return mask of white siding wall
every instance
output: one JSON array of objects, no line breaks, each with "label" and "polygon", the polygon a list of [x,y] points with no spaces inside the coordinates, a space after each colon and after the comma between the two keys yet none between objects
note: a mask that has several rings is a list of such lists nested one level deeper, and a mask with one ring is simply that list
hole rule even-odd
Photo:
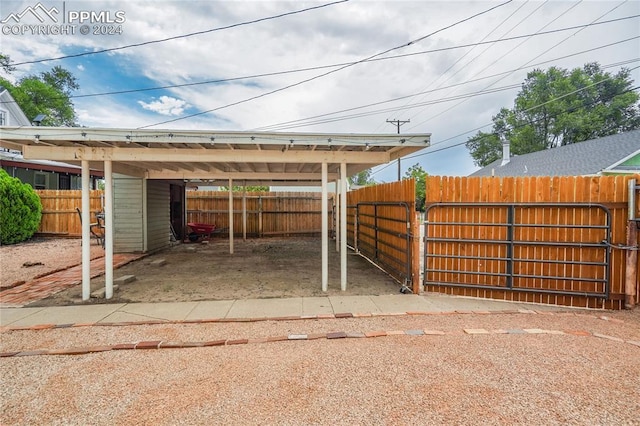
[{"label": "white siding wall", "polygon": [[168,182],[148,180],[147,183],[147,250],[152,251],[164,248],[170,246],[170,186]]},{"label": "white siding wall", "polygon": [[114,174],[114,252],[118,253],[137,252],[144,252],[143,210],[143,190],[144,186],[142,178],[132,177],[122,175]]}]

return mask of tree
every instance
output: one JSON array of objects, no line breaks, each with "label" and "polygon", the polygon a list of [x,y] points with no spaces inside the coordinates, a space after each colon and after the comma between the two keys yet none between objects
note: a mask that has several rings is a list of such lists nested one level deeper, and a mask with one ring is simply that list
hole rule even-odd
[{"label": "tree", "polygon": [[[232,192],[269,192],[270,189],[269,186],[245,186],[247,187],[239,186],[233,186],[232,188]],[[220,189],[222,191],[228,191],[228,186],[221,186]]]},{"label": "tree", "polygon": [[[57,65],[49,71],[43,72],[38,75],[29,75],[20,79],[15,85],[0,76],[0,85],[8,90],[30,121],[40,114],[44,114],[45,118],[41,124],[47,126],[65,126],[74,127],[78,125],[76,121],[77,117],[70,97],[72,92],[79,88],[76,78],[67,70]],[[4,60],[9,61],[8,57],[0,54],[0,59],[3,69],[7,70]]]},{"label": "tree", "polygon": [[529,73],[516,98],[512,109],[502,108],[498,114],[493,117],[493,128],[491,132],[479,132],[468,140],[466,144],[477,166],[485,166],[501,157],[502,142],[509,142],[511,152],[516,155],[524,154],[640,128],[640,109],[638,103],[640,96],[633,90],[629,70],[623,69],[614,75],[603,71],[597,63],[590,63],[581,68],[577,68],[570,71],[552,66],[547,71],[535,70]]},{"label": "tree", "polygon": [[24,184],[17,178],[11,177],[4,169],[0,169],[0,244],[12,244],[24,241],[30,238],[37,230],[40,224],[42,208],[40,198],[30,185]]},{"label": "tree", "polygon": [[15,71],[15,67],[11,65],[11,60],[9,56],[4,54],[0,53],[0,67],[6,74],[10,74],[11,72]]},{"label": "tree", "polygon": [[371,176],[372,173],[370,169],[362,171],[355,175],[348,177],[348,181],[350,186],[370,186],[375,184],[375,182]]},{"label": "tree", "polygon": [[415,179],[415,209],[420,211],[424,211],[425,206],[426,194],[426,182],[427,172],[417,163],[407,169],[405,173],[404,179]]}]

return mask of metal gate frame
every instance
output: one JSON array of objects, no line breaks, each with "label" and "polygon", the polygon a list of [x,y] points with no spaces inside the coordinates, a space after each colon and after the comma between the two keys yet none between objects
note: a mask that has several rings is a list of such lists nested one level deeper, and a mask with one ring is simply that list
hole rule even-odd
[{"label": "metal gate frame", "polygon": [[[357,254],[361,255],[377,265],[405,287],[409,288],[412,280],[412,260],[411,209],[409,203],[405,202],[361,202],[354,206],[347,206],[351,209],[355,208],[354,223],[354,244],[353,248]],[[405,215],[404,220],[383,216],[379,212],[378,207],[399,207],[404,209]],[[402,233],[379,225],[380,220],[402,223],[406,223],[406,232]],[[406,249],[379,239],[380,234],[386,234],[404,240],[406,244]],[[373,245],[362,239],[363,228],[374,231],[370,237],[374,240]],[[397,258],[381,247],[382,246],[404,253],[405,259]],[[373,206],[373,214],[361,212],[363,206]],[[362,217],[373,218],[373,225],[361,222]]]},{"label": "metal gate frame", "polygon": [[[424,249],[423,286],[427,285],[505,291],[540,293],[569,296],[584,296],[608,299],[610,294],[611,225],[611,212],[605,205],[588,203],[451,203],[435,203],[427,206],[425,213],[424,230]],[[514,247],[523,245],[538,246],[555,246],[577,248],[602,248],[605,254],[603,262],[571,261],[575,265],[604,267],[604,279],[537,275],[516,274],[513,267],[515,262],[537,262],[553,264],[566,263],[566,261],[549,259],[523,259],[514,257]],[[516,223],[516,209],[535,208],[555,208],[596,208],[604,211],[604,225],[548,224]],[[598,243],[590,242],[523,241],[514,240],[514,230],[520,227],[583,229],[605,229],[605,238]],[[440,207],[483,208],[503,208],[507,210],[507,223],[449,222],[429,222],[429,211]],[[429,226],[463,226],[507,227],[507,239],[494,240],[477,238],[471,239],[429,237]],[[457,254],[430,254],[428,250],[430,242],[459,243],[475,243],[506,245],[506,257],[465,256]],[[470,259],[506,262],[505,273],[491,273],[476,271],[465,271],[428,269],[429,256],[437,258]],[[513,287],[514,278],[526,278],[603,283],[604,287],[602,292],[589,292],[523,287]],[[452,282],[440,282],[426,281],[429,272],[500,276],[506,277],[506,286],[498,286]]]}]

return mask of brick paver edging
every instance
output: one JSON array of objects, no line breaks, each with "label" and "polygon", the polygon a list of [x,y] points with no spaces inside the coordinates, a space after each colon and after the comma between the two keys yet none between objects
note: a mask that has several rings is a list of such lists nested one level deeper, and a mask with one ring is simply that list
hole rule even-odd
[{"label": "brick paver edging", "polygon": [[[292,316],[239,318],[220,318],[185,320],[152,320],[121,322],[95,322],[56,324],[50,323],[26,326],[0,326],[0,334],[4,332],[32,330],[39,330],[78,327],[109,327],[169,324],[194,324],[217,323],[238,323],[270,321],[290,321],[336,319],[399,316],[416,316],[467,315],[472,314],[485,315],[508,314],[526,314],[559,315],[563,314],[574,315],[581,315],[570,311],[538,311],[521,309],[519,310],[485,311],[470,311],[466,310],[444,311],[419,311],[376,313],[344,313]],[[614,321],[623,322],[616,319],[610,319]],[[600,319],[609,319],[607,316]],[[590,315],[583,316],[592,317]]]},{"label": "brick paver edging", "polygon": [[[532,328],[514,329],[466,329],[447,331],[427,329],[397,330],[379,330],[364,332],[347,332],[341,331],[311,334],[292,334],[259,338],[223,339],[208,341],[141,341],[133,343],[62,349],[46,349],[22,351],[11,351],[0,353],[0,358],[45,355],[78,355],[119,350],[168,349],[179,349],[199,347],[227,346],[288,341],[352,339],[357,338],[372,338],[401,335],[406,336],[424,336],[467,335],[471,336],[484,335],[538,335],[543,334],[588,337],[593,337],[635,346],[640,348],[640,342],[583,330],[552,330]],[[39,330],[95,326],[124,326],[166,324],[198,324],[222,322],[288,321],[292,320],[317,319],[361,318],[365,317],[411,315],[447,315],[464,313],[499,314],[535,314],[556,315],[565,313],[525,310],[517,311],[473,312],[466,311],[438,312],[417,312],[377,314],[344,314],[291,317],[234,319],[221,319],[182,321],[154,321],[119,323],[46,324],[27,327],[3,327],[1,331],[24,330]],[[621,323],[625,321],[600,315],[597,319]],[[569,313],[567,314],[594,318],[592,315]]]},{"label": "brick paver edging", "polygon": [[229,339],[221,339],[209,341],[141,341],[133,343],[61,349],[17,351],[0,353],[0,358],[48,355],[82,355],[102,352],[123,350],[180,349],[190,348],[269,343],[287,341],[330,340],[345,339],[376,338],[390,336],[425,336],[466,335],[474,336],[479,335],[535,335],[539,334],[560,335],[566,335],[601,338],[625,344],[629,344],[640,348],[640,341],[634,341],[582,330],[513,329],[505,330],[466,329],[451,331],[446,331],[426,329],[416,329],[412,330],[402,330],[358,332],[347,332],[343,331],[311,334],[294,334],[257,338]]}]

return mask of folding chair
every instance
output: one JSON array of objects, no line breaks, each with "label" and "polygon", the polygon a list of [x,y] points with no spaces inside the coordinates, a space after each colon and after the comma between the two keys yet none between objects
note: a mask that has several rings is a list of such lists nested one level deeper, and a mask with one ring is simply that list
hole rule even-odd
[{"label": "folding chair", "polygon": [[[98,218],[98,222],[90,223],[90,229],[91,235],[95,237],[99,245],[101,245],[103,249],[105,243],[104,238],[103,227]],[[82,225],[82,214],[80,208],[75,208],[80,218],[80,222]]]}]

